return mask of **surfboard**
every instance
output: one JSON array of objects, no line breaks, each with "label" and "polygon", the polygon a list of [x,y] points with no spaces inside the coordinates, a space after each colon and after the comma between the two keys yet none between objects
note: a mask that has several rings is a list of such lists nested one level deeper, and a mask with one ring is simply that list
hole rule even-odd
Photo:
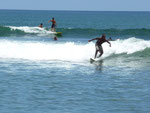
[{"label": "surfboard", "polygon": [[98,62],[104,60],[101,58],[95,58],[97,59],[90,58],[90,62],[93,63],[94,62]]},{"label": "surfboard", "polygon": [[90,58],[90,62],[94,62],[95,60],[92,58]]},{"label": "surfboard", "polygon": [[62,34],[62,32],[57,32],[54,34],[61,36]]}]

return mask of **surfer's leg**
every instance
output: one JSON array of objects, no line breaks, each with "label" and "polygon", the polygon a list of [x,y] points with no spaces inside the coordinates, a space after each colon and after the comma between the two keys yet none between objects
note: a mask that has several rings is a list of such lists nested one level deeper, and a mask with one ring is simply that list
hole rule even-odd
[{"label": "surfer's leg", "polygon": [[101,57],[103,53],[103,51],[100,51],[100,53],[99,57]]},{"label": "surfer's leg", "polygon": [[96,58],[98,51],[97,49],[95,52],[95,57],[93,58]]},{"label": "surfer's leg", "polygon": [[97,44],[95,44],[95,49],[96,49],[95,53],[95,57],[94,57],[95,59],[99,50],[99,48]]},{"label": "surfer's leg", "polygon": [[53,29],[54,25],[52,23],[51,30],[53,33],[54,29],[54,27]]},{"label": "surfer's leg", "polygon": [[56,32],[56,27],[55,29],[56,25],[54,25],[54,32]]},{"label": "surfer's leg", "polygon": [[99,57],[101,57],[103,53],[103,49],[102,46],[99,46],[99,50],[100,54]]},{"label": "surfer's leg", "polygon": [[56,32],[55,25],[56,24],[52,24],[51,29],[51,31]]}]

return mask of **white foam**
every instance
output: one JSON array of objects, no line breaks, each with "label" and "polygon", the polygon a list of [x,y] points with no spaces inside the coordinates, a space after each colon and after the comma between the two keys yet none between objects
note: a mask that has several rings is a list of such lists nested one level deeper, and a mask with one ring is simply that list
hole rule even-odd
[{"label": "white foam", "polygon": [[24,42],[8,41],[0,40],[0,57],[3,58],[19,58],[23,59],[40,60],[60,60],[73,61],[82,60],[87,58],[90,57],[93,52],[92,53],[88,52],[89,48],[93,48],[94,51],[94,48],[92,44],[80,45],[75,44],[70,42],[62,44],[50,43],[40,43]]},{"label": "white foam", "polygon": [[104,57],[110,56],[112,54],[120,54],[122,53],[131,54],[135,52],[144,50],[145,49],[150,47],[150,41],[146,41],[141,39],[138,39],[134,37],[124,40],[111,41],[112,45],[112,46],[109,50],[107,45],[106,47],[106,43],[103,45],[105,49],[105,52]]},{"label": "white foam", "polygon": [[[93,42],[85,44],[79,44],[71,42],[62,43],[56,42],[58,43],[51,42],[53,43],[48,43],[38,42],[40,43],[32,42],[20,42],[16,41],[0,40],[0,57],[3,58],[17,58],[21,59],[40,60],[54,60],[73,61],[82,61],[89,60],[89,58],[94,57],[95,51],[95,43]],[[130,39],[113,41],[111,42],[112,46],[111,49],[107,43],[103,43],[104,53],[102,57],[106,57],[111,55],[114,54],[118,54],[125,53],[130,54],[135,52],[144,50],[145,48],[150,47],[150,41],[147,41],[139,39],[133,38],[128,38]]]},{"label": "white foam", "polygon": [[51,35],[49,34],[53,35],[51,34],[56,34],[56,32],[53,32],[49,30],[47,30],[44,28],[36,27],[22,26],[17,27],[15,26],[7,26],[13,30],[20,30],[26,33],[33,33],[37,34],[41,36],[46,35]]}]

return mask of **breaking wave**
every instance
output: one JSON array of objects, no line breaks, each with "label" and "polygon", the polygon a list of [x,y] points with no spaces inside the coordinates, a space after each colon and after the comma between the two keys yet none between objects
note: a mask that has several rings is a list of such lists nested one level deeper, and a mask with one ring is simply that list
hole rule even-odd
[{"label": "breaking wave", "polygon": [[[81,44],[76,43],[72,42],[58,43],[50,42],[52,43],[36,42],[23,42],[4,40],[0,40],[0,58],[15,58],[20,59],[39,60],[54,60],[73,61],[85,61],[90,59],[88,58],[94,57],[95,49],[95,43],[93,42]],[[135,56],[135,53],[142,56],[143,57],[149,56],[150,54],[150,41],[139,39],[133,37],[128,39],[122,40],[111,41],[112,47],[108,47],[110,46],[106,43],[105,43],[102,45],[104,49],[104,53],[102,57],[105,58],[115,54],[115,55],[126,54]]]}]

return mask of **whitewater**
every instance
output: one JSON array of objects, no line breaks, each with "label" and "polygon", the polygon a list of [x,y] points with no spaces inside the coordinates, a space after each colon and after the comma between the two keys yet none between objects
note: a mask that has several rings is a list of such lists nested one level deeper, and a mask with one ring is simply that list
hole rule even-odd
[{"label": "whitewater", "polygon": [[[55,41],[47,42],[34,42],[18,41],[0,40],[0,58],[15,58],[20,59],[39,60],[53,60],[72,61],[88,61],[89,59],[90,58],[94,56],[95,52],[95,44],[94,42],[88,43],[67,42],[58,42],[60,41],[54,42]],[[115,41],[111,41],[111,43],[112,47],[108,47],[110,46],[106,43],[103,44],[104,53],[102,57],[103,58],[110,57],[111,55],[124,54],[132,54],[136,52],[144,51],[147,47],[150,51],[150,41],[148,41],[132,37],[124,40],[118,39]]]}]

